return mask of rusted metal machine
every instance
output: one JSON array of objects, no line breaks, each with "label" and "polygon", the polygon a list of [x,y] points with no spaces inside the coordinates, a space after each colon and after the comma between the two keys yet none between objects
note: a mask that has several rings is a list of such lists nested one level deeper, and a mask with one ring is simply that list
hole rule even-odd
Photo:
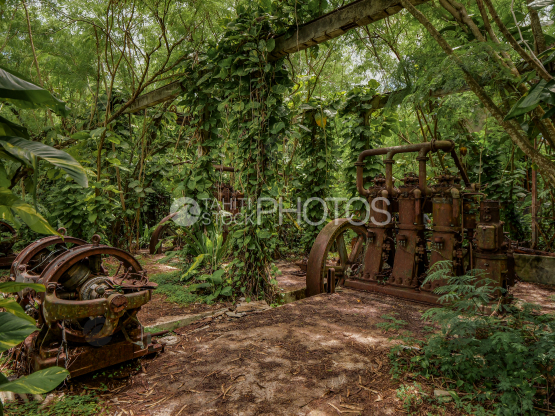
[{"label": "rusted metal machine", "polygon": [[19,253],[12,266],[10,278],[18,282],[37,283],[45,285],[46,293],[40,293],[27,289],[17,294],[17,300],[27,313],[36,319],[40,329],[25,340],[22,361],[26,363],[30,372],[57,365],[67,368],[73,377],[162,350],[163,346],[151,343],[151,335],[144,332],[136,316],[142,305],[150,301],[152,291],[157,287],[156,283],[149,282],[146,273],[135,258],[123,250],[100,244],[100,236],[94,235],[91,243],[76,238],[52,236],[35,241]]},{"label": "rusted metal machine", "polygon": [[[181,242],[178,235],[173,228],[173,222],[169,221],[178,213],[171,213],[161,220],[151,237],[149,247],[150,254],[161,254],[163,250],[161,241],[171,236],[174,236],[174,246],[180,246]],[[238,213],[242,205],[244,196],[241,192],[234,190],[230,184],[222,183],[217,183],[213,195],[216,200],[223,205],[220,208],[234,215]],[[223,230],[224,240],[227,236],[227,226],[224,225]],[[230,169],[233,171],[232,167],[223,167],[222,170]],[[220,165],[213,165],[216,167]]]},{"label": "rusted metal machine", "polygon": [[[170,214],[162,219],[153,233],[150,240],[149,246],[149,250],[150,254],[161,254],[163,250],[161,241],[165,239],[170,236],[178,237],[173,229],[171,220],[178,213],[176,212]],[[176,242],[178,246],[180,242]]]},{"label": "rusted metal machine", "polygon": [[0,268],[5,268],[10,267],[12,263],[16,256],[13,253],[12,249],[16,241],[17,234],[14,228],[9,224],[3,221],[0,221],[0,231],[1,235],[0,242]]},{"label": "rusted metal machine", "polygon": [[[370,209],[370,221],[363,225],[355,225],[347,218],[333,220],[322,229],[313,246],[308,259],[306,296],[310,296],[324,292],[338,284],[357,289],[378,292],[423,302],[436,303],[438,298],[434,291],[437,287],[445,284],[446,279],[423,284],[430,270],[438,261],[448,261],[454,274],[461,275],[471,269],[485,269],[487,277],[495,281],[499,287],[507,288],[514,284],[514,270],[510,245],[503,234],[503,224],[499,219],[499,201],[481,201],[480,206],[480,221],[476,223],[477,199],[481,194],[475,184],[471,184],[451,141],[435,141],[411,145],[367,150],[360,154],[356,163],[358,193],[369,201]],[[435,178],[434,184],[427,184],[427,163],[429,152],[449,153],[460,175],[445,173]],[[420,172],[406,174],[402,180],[403,184],[396,187],[393,176],[393,167],[395,154],[416,152]],[[364,187],[364,161],[368,156],[385,155],[385,175],[377,175],[368,189]],[[427,214],[431,214],[431,227],[426,222]],[[348,238],[352,243],[350,248],[344,243]],[[464,190],[460,183],[462,178]]]}]

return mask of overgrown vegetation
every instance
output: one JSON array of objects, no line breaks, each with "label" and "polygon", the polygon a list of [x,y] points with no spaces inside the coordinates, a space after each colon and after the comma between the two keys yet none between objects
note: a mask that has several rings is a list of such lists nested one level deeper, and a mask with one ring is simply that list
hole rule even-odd
[{"label": "overgrown vegetation", "polygon": [[8,415],[13,416],[57,416],[61,415],[84,416],[92,416],[101,414],[102,408],[101,401],[93,394],[78,395],[72,396],[63,396],[62,398],[53,400],[50,404],[43,406],[39,401],[30,401],[26,403],[10,403],[6,405],[5,409]]},{"label": "overgrown vegetation", "polygon": [[[440,330],[423,340],[404,340],[412,343],[411,349],[402,344],[393,348],[390,357],[395,375],[399,376],[407,372],[419,374],[439,388],[450,391],[458,407],[470,414],[526,415],[547,414],[553,393],[553,384],[555,380],[555,315],[541,313],[538,305],[522,303],[516,304],[506,304],[498,301],[499,295],[498,290],[494,290],[482,271],[474,270],[463,276],[449,276],[447,284],[436,290],[442,295],[439,301],[446,304],[442,307],[430,309],[423,314],[422,318],[438,326]],[[448,264],[441,264],[430,276],[428,280],[445,279],[448,275]],[[413,410],[421,396],[405,396],[405,404]]]},{"label": "overgrown vegetation", "polygon": [[[187,275],[203,292],[245,294],[255,298],[273,298],[273,260],[291,253],[306,254],[324,223],[315,226],[288,213],[279,224],[276,214],[251,223],[257,198],[283,198],[285,208],[295,207],[298,199],[356,196],[353,166],[359,152],[367,148],[445,139],[454,140],[472,181],[480,184],[486,197],[502,200],[504,220],[513,240],[527,240],[533,225],[538,222],[538,248],[552,250],[555,212],[553,190],[555,119],[552,87],[554,11],[548,2],[498,1],[424,3],[363,27],[352,28],[344,36],[277,59],[272,58],[278,36],[344,4],[338,1],[270,1],[227,3],[216,0],[193,3],[153,0],[28,2],[6,0],[1,7],[1,66],[40,86],[50,95],[49,106],[21,105],[20,100],[5,99],[0,110],[5,136],[16,130],[23,138],[61,150],[81,164],[89,186],[54,163],[34,170],[33,161],[7,162],[0,180],[19,201],[35,207],[52,228],[66,227],[71,235],[87,239],[99,232],[108,243],[131,250],[146,247],[153,228],[168,214],[174,198],[189,197],[201,201],[202,221],[179,232],[199,240],[200,233],[214,242],[212,233],[224,230],[203,220],[217,217],[213,196],[219,184],[226,183],[253,200],[229,229],[228,253],[210,261],[208,252],[194,275]],[[174,99],[145,108],[136,109],[139,95],[179,80]],[[418,169],[414,154],[399,155],[393,168],[396,179]],[[434,153],[431,157],[430,178],[454,167]],[[313,222],[326,211],[320,202],[308,201],[305,218]],[[381,157],[366,159],[366,181],[383,170]],[[180,256],[190,268],[200,253],[191,258],[196,242],[190,237]],[[38,236],[25,224],[19,228],[20,247]],[[533,177],[537,177],[537,202],[535,215],[531,212]],[[212,276],[233,256],[224,276]],[[234,166],[234,173],[214,169],[214,165]],[[263,202],[262,210],[273,206]]]}]

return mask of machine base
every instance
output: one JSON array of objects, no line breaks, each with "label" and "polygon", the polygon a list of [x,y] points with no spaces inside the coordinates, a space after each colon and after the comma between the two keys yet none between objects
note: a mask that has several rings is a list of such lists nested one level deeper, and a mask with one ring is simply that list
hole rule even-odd
[{"label": "machine base", "polygon": [[[73,344],[69,346],[69,360],[67,368],[71,377],[79,376],[94,371],[153,353],[163,352],[164,348],[164,344],[154,344],[150,342],[150,334],[144,334],[143,340],[145,348],[125,340],[126,339],[111,341],[107,344],[100,347],[88,345],[77,345]],[[34,333],[25,340],[24,346],[30,367],[31,372],[54,366],[64,367],[66,362],[66,353],[61,350],[58,357],[59,348],[52,348],[47,348],[43,347],[38,350],[33,348],[38,333]]]},{"label": "machine base", "polygon": [[439,296],[429,292],[414,290],[416,289],[398,287],[359,280],[347,279],[343,286],[349,288],[365,291],[380,293],[423,303],[438,305],[438,300]]}]

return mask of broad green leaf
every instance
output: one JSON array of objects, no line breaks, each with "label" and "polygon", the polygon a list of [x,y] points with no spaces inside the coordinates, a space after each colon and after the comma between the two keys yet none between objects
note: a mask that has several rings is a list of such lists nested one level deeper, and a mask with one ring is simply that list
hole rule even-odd
[{"label": "broad green leaf", "polygon": [[265,239],[271,237],[272,233],[266,230],[262,230],[257,232],[257,236],[261,239]]},{"label": "broad green leaf", "polygon": [[26,139],[31,140],[26,127],[21,126],[16,124],[0,116],[0,136],[13,136],[22,137]]},{"label": "broad green leaf", "polygon": [[7,311],[20,318],[26,319],[28,321],[32,324],[37,324],[33,318],[26,314],[22,307],[13,299],[4,299],[0,297],[0,308],[4,308]]},{"label": "broad green leaf", "polygon": [[271,91],[278,94],[283,94],[288,91],[288,88],[284,85],[277,84],[277,85],[272,86]]},{"label": "broad green leaf", "polygon": [[9,391],[20,394],[40,394],[49,392],[55,388],[69,376],[69,371],[60,367],[51,367],[33,373],[27,376],[22,377],[10,382],[0,384],[0,391]]},{"label": "broad green leaf", "polygon": [[212,74],[212,72],[209,72],[207,73],[198,81],[196,85],[198,86],[207,80]]},{"label": "broad green leaf", "polygon": [[94,223],[96,220],[98,214],[96,213],[90,213],[88,216],[88,221],[92,223]]},{"label": "broad green leaf", "polygon": [[270,52],[274,50],[275,46],[275,39],[272,38],[267,40],[266,45],[267,51]]},{"label": "broad green leaf", "polygon": [[202,263],[204,259],[205,255],[206,254],[200,254],[194,259],[193,263],[186,272],[182,275],[181,280],[186,280],[190,278],[191,276],[195,271]]},{"label": "broad green leaf", "polygon": [[47,161],[57,167],[63,170],[80,185],[84,187],[88,187],[88,181],[85,169],[71,156],[65,152],[39,142],[27,140],[20,137],[6,136],[0,136],[0,143],[8,153],[21,159],[25,158],[31,162],[33,156]]},{"label": "broad green leaf", "polygon": [[272,133],[275,134],[282,130],[285,126],[284,122],[279,121],[281,122],[276,123],[271,130]]},{"label": "broad green leaf", "polygon": [[231,296],[232,294],[232,287],[230,286],[225,286],[220,293],[220,295],[225,296]]},{"label": "broad green leaf", "polygon": [[38,330],[36,326],[25,319],[16,316],[8,312],[0,312],[0,352],[5,351],[21,343],[30,334]]},{"label": "broad green leaf", "polygon": [[80,131],[71,135],[71,138],[78,141],[85,140],[89,138],[90,138],[90,133],[87,131]]},{"label": "broad green leaf", "polygon": [[208,279],[209,281],[215,285],[220,285],[223,281],[222,277],[225,272],[224,270],[220,269],[213,273]]},{"label": "broad green leaf", "polygon": [[47,107],[59,114],[63,116],[67,116],[69,111],[64,102],[56,98],[48,91],[26,80],[19,74],[14,71],[0,67],[0,101],[9,101],[21,108],[42,108]]},{"label": "broad green leaf", "polygon": [[542,79],[541,81],[536,84],[533,88],[529,90],[528,94],[525,96],[523,100],[519,100],[519,108],[526,108],[537,105],[539,104],[541,95],[545,86],[548,82]]},{"label": "broad green leaf", "polygon": [[90,132],[90,136],[94,138],[96,137],[100,137],[104,132],[107,129],[104,127],[100,127],[96,129],[95,129]]},{"label": "broad green leaf", "polygon": [[20,291],[26,288],[29,288],[35,290],[35,292],[45,292],[45,286],[41,284],[30,283],[12,282],[5,282],[0,284],[0,293],[15,293]]},{"label": "broad green leaf", "polygon": [[509,121],[507,120],[513,119],[524,114],[533,110],[539,103],[526,108],[523,108],[519,107],[520,103],[527,97],[522,97],[510,110],[508,114],[505,116],[504,121]]},{"label": "broad green leaf", "polygon": [[8,175],[4,166],[4,164],[0,164],[0,187],[4,187],[7,188],[11,185],[11,181],[8,177]]},{"label": "broad green leaf", "polygon": [[0,187],[0,218],[2,218],[13,221],[13,216],[14,214],[20,217],[23,222],[29,226],[34,231],[38,233],[52,235],[58,235],[57,231],[53,229],[47,221],[31,205],[27,204],[22,201],[8,189]]}]

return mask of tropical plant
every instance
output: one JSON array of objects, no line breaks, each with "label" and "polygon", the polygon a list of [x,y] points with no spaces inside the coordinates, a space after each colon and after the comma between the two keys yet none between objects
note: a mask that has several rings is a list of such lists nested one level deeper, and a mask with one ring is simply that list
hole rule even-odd
[{"label": "tropical plant", "polygon": [[[45,160],[55,167],[61,169],[81,186],[86,187],[88,183],[85,171],[81,165],[67,153],[42,143],[29,140],[27,129],[0,117],[0,158],[2,162],[0,169],[0,178],[4,180],[0,185],[0,214],[2,218],[17,225],[16,215],[34,231],[43,234],[55,234],[56,232],[36,209],[36,198],[34,208],[20,199],[12,190],[18,183],[28,177],[33,178],[31,191],[35,199],[41,159]],[[50,108],[64,115],[68,114],[64,103],[54,97],[47,91],[11,72],[4,68],[0,68],[0,102],[16,106],[20,108]]]},{"label": "tropical plant", "polygon": [[223,240],[223,235],[214,230],[210,232],[205,232],[199,231],[195,233],[192,231],[184,234],[183,238],[184,246],[184,252],[193,257],[193,261],[187,268],[182,275],[181,280],[189,280],[203,270],[210,274],[215,273],[222,262],[226,247]]},{"label": "tropical plant", "polygon": [[552,387],[555,380],[555,315],[539,313],[539,306],[531,304],[503,304],[499,291],[483,270],[473,270],[462,276],[453,276],[448,262],[441,262],[428,277],[427,281],[446,279],[446,284],[436,289],[443,307],[428,309],[421,319],[435,323],[441,330],[422,341],[412,340],[418,348],[394,347],[389,357],[394,364],[393,372],[398,375],[406,371],[415,372],[429,379],[442,377],[446,388],[452,392],[458,406],[473,414],[484,414],[489,411],[499,415],[532,414],[542,414],[553,394]]},{"label": "tropical plant", "polygon": [[[24,341],[27,336],[38,330],[34,319],[27,315],[21,306],[13,299],[0,297],[0,308],[4,308],[5,312],[0,312],[0,352],[6,351]],[[0,391],[8,391],[23,394],[27,393],[34,394],[39,394],[49,392],[61,383],[70,374],[66,369],[59,367],[50,367],[19,378],[11,381],[4,375],[0,373]],[[45,292],[45,285],[25,283],[7,282],[5,283],[0,283],[0,293],[12,293],[20,291],[24,289],[30,289],[39,292]],[[3,405],[0,400],[0,416],[3,416]]]}]

